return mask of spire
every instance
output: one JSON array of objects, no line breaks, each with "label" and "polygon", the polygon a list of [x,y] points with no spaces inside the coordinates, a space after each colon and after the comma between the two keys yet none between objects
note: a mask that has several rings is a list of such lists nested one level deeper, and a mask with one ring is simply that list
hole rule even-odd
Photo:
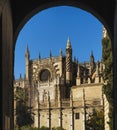
[{"label": "spire", "polygon": [[26,53],[29,53],[29,50],[28,45],[27,43],[26,49]]},{"label": "spire", "polygon": [[50,49],[50,59],[52,57],[52,53]]},{"label": "spire", "polygon": [[39,52],[38,58],[40,61],[41,57],[40,53]]},{"label": "spire", "polygon": [[90,74],[92,74],[92,73],[95,68],[95,62],[94,58],[93,51],[91,51],[90,62]]},{"label": "spire", "polygon": [[27,44],[26,51],[26,55],[25,53],[26,61],[26,80],[29,80],[29,67],[30,57],[30,53],[28,47],[28,46]]},{"label": "spire", "polygon": [[66,82],[69,86],[71,84],[72,78],[72,51],[71,44],[69,36],[68,39],[66,47]]},{"label": "spire", "polygon": [[26,52],[25,56],[29,58],[30,56],[30,54],[29,49],[27,44],[26,48]]},{"label": "spire", "polygon": [[20,81],[22,78],[22,76],[20,72]]},{"label": "spire", "polygon": [[93,51],[91,51],[90,60],[90,62],[94,62],[94,58]]},{"label": "spire", "polygon": [[91,55],[93,58],[93,51],[91,49]]},{"label": "spire", "polygon": [[62,49],[60,49],[60,56],[62,56]]},{"label": "spire", "polygon": [[69,48],[71,48],[71,44],[70,39],[68,36],[67,46],[66,44],[66,49]]}]

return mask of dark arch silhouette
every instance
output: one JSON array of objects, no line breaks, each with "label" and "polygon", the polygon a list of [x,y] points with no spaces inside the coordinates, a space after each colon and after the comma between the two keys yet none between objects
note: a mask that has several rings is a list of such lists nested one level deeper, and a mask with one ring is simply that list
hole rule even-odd
[{"label": "dark arch silhouette", "polygon": [[[80,1],[76,0],[70,0],[66,1],[60,0],[53,1],[55,0],[49,0],[51,1],[41,2],[43,3],[39,2],[30,2],[32,1],[27,2],[23,2],[26,6],[28,4],[27,9],[25,5],[24,7],[21,6],[22,2],[18,2],[14,5],[14,11],[16,7],[18,11],[17,14],[18,12],[17,16],[15,13],[16,18],[15,17],[14,19],[15,23],[14,24],[14,43],[16,40],[17,36],[19,32],[27,21],[33,16],[37,13],[38,13],[43,10],[51,7],[60,6],[72,6],[78,8],[80,8],[90,13],[95,16],[98,20],[100,20],[106,28],[107,29],[111,39],[112,39],[113,35],[113,28],[111,24],[110,26],[110,23],[114,17],[115,16],[111,16],[111,19],[109,19],[108,18],[108,15],[107,15],[103,17],[103,14],[104,12],[110,13],[110,11],[108,12],[107,11],[109,10],[100,10],[102,9],[95,4],[96,3],[85,1],[85,0]],[[22,10],[22,14],[23,14],[22,16],[19,8],[21,7],[25,9]],[[103,7],[106,5],[101,5],[101,7]],[[113,8],[111,11],[112,12],[113,12]],[[108,5],[107,3],[106,7]],[[112,1],[111,4],[113,3]],[[15,20],[16,19],[17,19],[17,21]],[[107,18],[108,20],[107,22]]]},{"label": "dark arch silhouette", "polygon": [[85,10],[91,13],[99,19],[104,25],[108,31],[112,41],[113,50],[114,66],[113,64],[114,70],[114,109],[115,107],[114,114],[114,129],[117,130],[117,124],[115,123],[117,120],[117,43],[117,12],[117,0],[0,0],[0,38],[1,42],[0,55],[0,85],[0,96],[1,94],[0,102],[2,107],[0,109],[0,115],[2,122],[0,126],[0,130],[13,130],[13,85],[14,57],[14,53],[16,41],[19,32],[22,28],[25,23],[35,14],[40,11],[48,8],[63,5],[67,5],[77,7]]}]

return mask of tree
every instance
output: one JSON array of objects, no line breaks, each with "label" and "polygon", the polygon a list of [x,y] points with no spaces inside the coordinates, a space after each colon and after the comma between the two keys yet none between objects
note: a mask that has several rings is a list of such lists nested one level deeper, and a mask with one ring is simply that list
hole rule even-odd
[{"label": "tree", "polygon": [[104,114],[103,110],[97,111],[99,110],[93,109],[93,112],[89,113],[86,121],[86,130],[104,130]]},{"label": "tree", "polygon": [[44,126],[40,127],[42,128],[38,128],[34,127],[36,128],[26,125],[28,126],[23,126],[19,129],[22,130],[50,130],[48,127]]},{"label": "tree", "polygon": [[48,127],[42,126],[42,127],[38,129],[40,130],[50,130]]},{"label": "tree", "polygon": [[31,108],[30,107],[26,105],[27,99],[27,91],[24,90],[26,89],[23,89],[19,87],[18,86],[16,93],[16,124],[17,124],[19,128],[23,126],[25,126],[33,124],[34,120],[33,122],[33,113],[31,112]]},{"label": "tree", "polygon": [[108,35],[106,37],[102,39],[102,48],[103,46],[102,50],[102,54],[103,62],[105,66],[104,74],[103,76],[105,81],[107,81],[107,85],[106,83],[103,87],[104,94],[105,94],[107,99],[109,103],[109,117],[110,121],[108,122],[110,126],[110,129],[113,130],[113,61],[112,52],[112,48],[111,44],[112,44],[110,39]]},{"label": "tree", "polygon": [[64,128],[60,127],[53,127],[52,130],[66,130]]}]

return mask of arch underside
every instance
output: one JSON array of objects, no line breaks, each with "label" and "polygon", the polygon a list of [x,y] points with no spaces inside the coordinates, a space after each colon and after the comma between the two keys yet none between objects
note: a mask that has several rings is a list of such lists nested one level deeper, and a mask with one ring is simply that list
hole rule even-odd
[{"label": "arch underside", "polygon": [[[28,20],[32,17],[37,13],[38,13],[43,10],[53,7],[60,6],[70,6],[83,9],[84,10],[90,13],[96,17],[106,28],[108,32],[111,39],[112,41],[113,37],[113,31],[114,9],[114,2],[106,1],[102,3],[103,2],[99,0],[95,2],[93,1],[95,0],[81,0],[83,1],[77,0],[44,0],[35,1],[33,0],[27,1],[19,0],[21,1],[14,2],[13,5],[13,10],[14,32],[14,47],[15,45],[18,34]],[[42,79],[41,77],[41,80],[46,80],[49,78],[45,79]],[[111,4],[111,9],[110,7]],[[110,15],[111,14],[113,15]]]},{"label": "arch underside", "polygon": [[[18,34],[27,21],[37,13],[43,10],[51,7],[60,6],[71,6],[80,8],[90,13],[96,17],[101,21],[108,31],[109,34],[111,39],[113,39],[113,31],[114,9],[114,1],[109,1],[103,0],[103,2],[99,0],[94,2],[94,0],[84,0],[80,1],[76,0],[66,0],[68,1],[60,0],[42,0],[36,1],[32,0],[28,1],[20,0],[14,1],[12,0],[13,13],[14,31],[14,45],[17,38]],[[110,15],[111,14],[113,15]]]}]

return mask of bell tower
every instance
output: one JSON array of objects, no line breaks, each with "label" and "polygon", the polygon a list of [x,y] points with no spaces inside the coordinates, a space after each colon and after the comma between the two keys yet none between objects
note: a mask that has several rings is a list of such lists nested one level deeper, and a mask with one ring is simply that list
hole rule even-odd
[{"label": "bell tower", "polygon": [[69,36],[68,39],[66,47],[66,84],[71,84],[72,78],[72,49],[71,44]]}]

